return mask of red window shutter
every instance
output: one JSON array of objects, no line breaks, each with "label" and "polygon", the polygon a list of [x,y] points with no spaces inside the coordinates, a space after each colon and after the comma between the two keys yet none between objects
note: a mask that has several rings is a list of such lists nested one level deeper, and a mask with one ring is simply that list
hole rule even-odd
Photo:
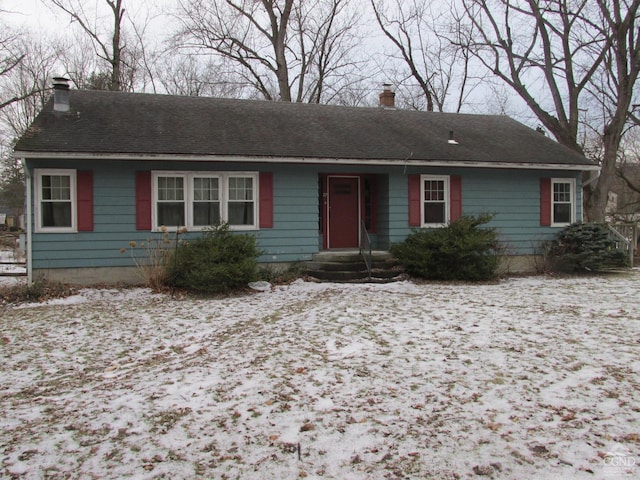
[{"label": "red window shutter", "polygon": [[93,171],[77,171],[76,176],[77,213],[77,227],[78,231],[93,231],[94,227],[93,222]]},{"label": "red window shutter", "polygon": [[460,176],[450,176],[450,222],[458,221],[462,215],[462,184]]},{"label": "red window shutter", "polygon": [[409,226],[420,226],[422,222],[420,216],[421,209],[420,206],[420,190],[421,192],[420,183],[420,175],[408,175],[409,189]]},{"label": "red window shutter", "polygon": [[136,186],[136,230],[151,230],[152,228],[151,216],[152,208],[152,196],[151,171],[138,171],[136,174],[135,188]]},{"label": "red window shutter", "polygon": [[540,184],[540,226],[551,226],[551,178],[542,178]]},{"label": "red window shutter", "polygon": [[259,228],[273,228],[273,174],[270,172],[260,172],[259,177]]}]

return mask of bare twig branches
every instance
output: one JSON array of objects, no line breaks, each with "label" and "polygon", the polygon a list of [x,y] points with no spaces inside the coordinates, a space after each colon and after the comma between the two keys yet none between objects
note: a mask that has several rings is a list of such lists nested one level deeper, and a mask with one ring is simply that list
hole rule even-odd
[{"label": "bare twig branches", "polygon": [[595,221],[603,221],[608,194],[615,171],[617,156],[627,123],[633,116],[630,109],[633,99],[638,95],[636,86],[640,61],[640,0],[547,0],[543,2],[531,0],[497,1],[463,0],[466,28],[475,30],[476,35],[469,35],[466,47],[482,65],[512,88],[526,103],[530,109],[559,142],[578,152],[584,152],[584,146],[579,140],[581,112],[587,112],[590,125],[599,131],[602,144],[601,174],[595,186],[587,191],[587,217]]},{"label": "bare twig branches", "polygon": [[109,82],[107,86],[109,90],[119,91],[124,89],[123,74],[123,53],[125,46],[122,42],[122,25],[125,13],[122,0],[104,0],[113,15],[113,29],[104,36],[95,22],[90,22],[90,16],[80,0],[49,0],[53,4],[71,17],[72,21],[78,24],[82,30],[90,39],[97,56],[109,64]]},{"label": "bare twig branches", "polygon": [[[462,46],[462,42],[459,38],[464,32],[459,29],[454,16],[443,10],[438,11],[432,3],[415,0],[395,0],[391,2],[383,2],[379,0],[370,0],[377,24],[386,37],[393,45],[397,56],[408,70],[408,74],[397,82],[401,85],[407,80],[417,82],[418,88],[426,103],[426,110],[431,111],[435,110],[444,111],[448,102],[454,111],[460,111],[471,88],[470,55]],[[455,103],[451,104],[450,99],[455,93]]]},{"label": "bare twig branches", "polygon": [[241,79],[264,98],[270,100],[318,102],[335,92],[347,72],[354,71],[357,65],[349,56],[357,44],[355,30],[359,16],[346,0],[320,0],[314,3],[289,0],[272,1],[226,0],[218,2],[209,2],[202,0],[185,0],[180,3],[180,27],[174,38],[174,47],[188,53],[207,54],[217,58],[233,69],[233,76]]}]

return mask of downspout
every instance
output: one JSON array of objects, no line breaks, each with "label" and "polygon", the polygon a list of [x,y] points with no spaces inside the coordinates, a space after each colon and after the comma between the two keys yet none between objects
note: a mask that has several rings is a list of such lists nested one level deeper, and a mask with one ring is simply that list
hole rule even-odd
[{"label": "downspout", "polygon": [[29,285],[33,283],[32,254],[32,232],[33,228],[32,217],[33,217],[32,210],[32,178],[29,170],[26,164],[26,160],[22,157],[21,161],[25,175],[26,195],[26,240],[25,251],[27,263],[27,281]]},{"label": "downspout", "polygon": [[595,175],[591,176],[590,177],[588,180],[582,182],[582,188],[583,188],[598,180],[600,176],[600,171],[598,171],[599,172]]}]

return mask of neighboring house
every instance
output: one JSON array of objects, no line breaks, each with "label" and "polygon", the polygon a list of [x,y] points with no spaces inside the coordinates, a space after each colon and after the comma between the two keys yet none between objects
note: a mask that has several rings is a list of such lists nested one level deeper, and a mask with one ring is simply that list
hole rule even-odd
[{"label": "neighboring house", "polygon": [[311,260],[313,254],[325,250],[358,248],[362,222],[370,233],[375,249],[383,250],[405,238],[414,228],[438,228],[464,215],[490,213],[510,256],[520,260],[531,256],[541,241],[552,238],[562,227],[581,219],[581,173],[598,168],[585,158],[505,116],[469,115],[395,110],[392,106],[393,93],[387,89],[381,94],[382,108],[357,108],[310,104],[94,91],[70,91],[64,81],[57,80],[54,96],[16,146],[14,155],[25,160],[28,189],[28,240],[30,273],[34,276],[44,275],[52,279],[80,283],[134,281],[138,278],[131,258],[118,252],[132,241],[145,241],[164,225],[170,228],[186,225],[191,234],[219,221],[227,221],[233,230],[256,234],[262,262],[283,264]]},{"label": "neighboring house", "polygon": [[[609,196],[609,201],[607,207],[607,217],[612,222],[636,222],[640,221],[640,190],[640,164],[629,163],[619,166],[619,173],[614,179]],[[630,187],[630,183],[634,188]]]},{"label": "neighboring house", "polygon": [[8,207],[0,206],[0,231],[9,230],[16,231],[22,228],[22,222],[21,215],[14,209]]}]

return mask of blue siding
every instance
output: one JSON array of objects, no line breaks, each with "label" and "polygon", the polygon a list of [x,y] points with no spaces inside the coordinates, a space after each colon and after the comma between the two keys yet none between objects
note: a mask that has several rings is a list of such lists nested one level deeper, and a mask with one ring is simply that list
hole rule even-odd
[{"label": "blue siding", "polygon": [[390,245],[390,240],[389,236],[390,228],[390,208],[389,196],[390,192],[389,175],[380,175],[377,180],[377,232],[372,237],[374,244],[374,248],[382,250],[387,250]]},{"label": "blue siding", "polygon": [[[164,162],[109,162],[93,160],[89,162],[75,161],[56,161],[55,168],[86,170],[92,169],[94,173],[94,232],[32,234],[33,265],[34,269],[81,267],[132,266],[128,247],[130,241],[144,242],[158,234],[136,230],[135,205],[135,172],[141,170],[170,170],[174,164],[179,171],[273,171],[274,193],[273,203],[274,227],[248,233],[257,235],[259,249],[263,252],[260,262],[288,262],[309,260],[321,247],[318,228],[319,205],[318,176],[322,173],[339,173],[378,174],[377,194],[378,210],[377,248],[387,248],[390,243],[402,241],[411,230],[408,225],[408,174],[460,175],[462,180],[463,215],[491,213],[496,215],[490,225],[497,228],[509,252],[513,254],[530,254],[541,241],[550,239],[560,229],[539,226],[539,180],[544,177],[576,178],[578,189],[578,218],[581,218],[580,174],[563,172],[484,169],[436,169],[330,166],[311,166],[196,162],[176,164]],[[51,168],[53,162],[29,160],[29,168]],[[127,248],[125,255],[120,253],[121,248]],[[198,234],[189,232],[188,238]]]},{"label": "blue siding", "polygon": [[577,200],[577,218],[581,218],[581,186],[580,177],[574,173],[564,175],[559,172],[511,171],[480,171],[463,178],[463,214],[468,215],[478,215],[484,213],[490,213],[496,215],[489,226],[496,227],[508,252],[512,254],[533,254],[542,241],[551,240],[560,228],[540,227],[540,179],[546,177],[576,178]]},{"label": "blue siding", "polygon": [[[57,234],[53,233],[34,233],[32,237],[33,265],[35,269],[81,267],[132,266],[128,243],[133,240],[139,244],[151,238],[159,238],[160,234],[136,230],[135,201],[135,172],[139,170],[171,170],[169,163],[155,162],[106,162],[93,161],[91,165],[94,175],[94,232],[86,232]],[[180,163],[175,170],[186,171],[222,170],[237,171],[270,171],[274,173],[274,228],[248,232],[257,236],[259,247],[263,253],[260,261],[271,262],[288,262],[311,259],[311,254],[318,252],[318,172],[316,168],[296,168],[274,166],[238,164],[207,164],[206,163]],[[88,170],[84,161],[57,162],[56,168],[64,168]],[[29,161],[29,168],[52,168],[47,161]],[[194,232],[187,234],[187,239],[198,234]],[[120,248],[127,248],[127,253],[120,254]]]},{"label": "blue siding", "polygon": [[389,239],[390,243],[396,243],[402,241],[411,231],[409,224],[408,193],[408,179],[406,175],[402,173],[395,173],[389,176]]},{"label": "blue siding", "polygon": [[273,173],[273,183],[274,196],[273,200],[274,220],[274,226],[270,229],[262,229],[257,233],[259,246],[263,253],[259,260],[266,262],[288,262],[306,260],[310,260],[313,253],[318,252],[318,175],[315,169],[281,166],[270,169]]},{"label": "blue siding", "polygon": [[[553,239],[556,233],[561,229],[557,227],[540,227],[540,179],[554,177],[576,179],[576,211],[577,220],[582,218],[581,178],[579,173],[573,172],[484,169],[412,169],[406,173],[416,174],[461,175],[462,182],[463,215],[493,214],[495,218],[487,225],[497,229],[501,240],[508,254],[515,255],[533,254],[542,242]],[[408,195],[406,181],[398,183],[398,196]],[[400,228],[394,236],[395,241],[401,241],[406,233],[405,229]]]}]

